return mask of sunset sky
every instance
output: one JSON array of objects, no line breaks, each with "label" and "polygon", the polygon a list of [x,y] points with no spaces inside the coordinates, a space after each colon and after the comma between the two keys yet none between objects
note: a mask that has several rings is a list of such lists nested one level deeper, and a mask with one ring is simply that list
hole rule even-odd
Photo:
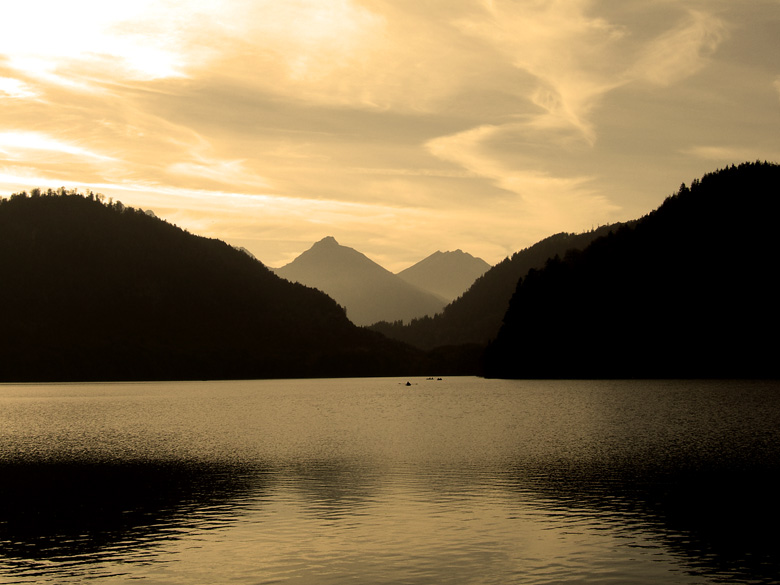
[{"label": "sunset sky", "polygon": [[656,207],[682,183],[729,164],[752,160],[780,161],[780,0],[274,0],[73,0],[5,2],[0,19],[0,196],[37,187],[90,189],[157,215],[192,232],[246,247],[268,266],[282,266],[328,234],[396,272],[436,251],[462,249],[493,263],[558,231],[580,232],[605,223],[636,218]]}]

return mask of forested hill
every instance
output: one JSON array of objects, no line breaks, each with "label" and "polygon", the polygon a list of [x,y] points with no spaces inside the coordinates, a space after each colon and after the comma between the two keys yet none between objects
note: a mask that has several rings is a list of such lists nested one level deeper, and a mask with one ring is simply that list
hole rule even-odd
[{"label": "forested hill", "polygon": [[463,295],[449,304],[439,313],[434,316],[415,319],[405,325],[401,322],[382,322],[374,324],[371,329],[423,349],[454,345],[473,344],[484,346],[497,335],[510,300],[519,279],[527,274],[528,270],[542,268],[548,259],[557,255],[563,255],[570,249],[582,249],[597,238],[617,229],[619,225],[601,227],[582,234],[561,233],[553,235],[505,259],[480,276]]},{"label": "forested hill", "polygon": [[780,249],[777,234],[780,205],[780,168],[777,164],[751,163],[716,171],[682,188],[655,211],[640,219],[632,229],[624,228],[582,250],[552,260],[541,270],[531,271],[518,285],[501,331],[485,355],[486,375],[497,377],[778,377],[780,370],[778,332],[780,325],[780,311],[777,266]]},{"label": "forested hill", "polygon": [[250,256],[220,241],[196,236],[140,211],[62,190],[41,194],[36,190],[30,195],[20,193],[0,202],[0,304],[3,308],[0,342],[0,381],[190,379],[378,375],[422,373],[420,353],[349,323],[341,306],[319,291],[282,280]]}]

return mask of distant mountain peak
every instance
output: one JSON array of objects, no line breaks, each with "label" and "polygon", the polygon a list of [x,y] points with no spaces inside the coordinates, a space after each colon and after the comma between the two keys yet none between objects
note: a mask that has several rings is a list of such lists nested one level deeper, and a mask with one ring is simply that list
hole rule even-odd
[{"label": "distant mountain peak", "polygon": [[327,236],[322,239],[314,244],[314,246],[338,246],[340,245],[337,241],[334,236]]},{"label": "distant mountain peak", "polygon": [[433,293],[420,289],[398,277],[355,249],[338,244],[334,237],[328,236],[313,245],[290,263],[276,270],[277,274],[287,279],[320,289],[346,308],[349,319],[359,325],[367,325],[380,321],[409,320],[427,315],[433,315],[444,307],[446,301]]},{"label": "distant mountain peak", "polygon": [[397,274],[400,278],[413,285],[436,294],[449,301],[453,300],[465,292],[476,279],[489,269],[490,265],[483,260],[458,249],[454,251],[437,251],[421,261]]},{"label": "distant mountain peak", "polygon": [[[426,358],[351,325],[339,304],[312,288],[294,285],[274,276],[265,266],[222,241],[193,235],[175,226],[131,208],[103,202],[64,190],[44,195],[22,193],[0,198],[0,306],[14,309],[3,313],[0,343],[0,382],[33,381],[64,381],[250,379],[288,377],[395,375],[386,368],[418,369]],[[103,355],[92,350],[97,338],[113,349]],[[42,348],[38,332],[46,330],[47,338]],[[111,298],[121,310],[99,300]]]},{"label": "distant mountain peak", "polygon": [[457,249],[453,251],[444,251],[438,250],[429,256],[428,258],[445,256],[450,257],[469,257],[473,258],[472,255],[464,252],[460,249]]}]

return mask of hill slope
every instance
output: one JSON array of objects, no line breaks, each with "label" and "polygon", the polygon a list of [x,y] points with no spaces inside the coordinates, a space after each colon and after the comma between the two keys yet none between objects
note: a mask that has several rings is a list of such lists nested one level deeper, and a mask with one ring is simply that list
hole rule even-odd
[{"label": "hill slope", "polygon": [[399,374],[414,370],[419,364],[420,354],[353,325],[334,301],[318,291],[280,279],[256,260],[220,241],[195,236],[140,211],[123,207],[120,203],[105,205],[91,197],[63,193],[40,196],[15,195],[0,204],[0,303],[3,308],[3,334],[0,338],[0,381],[176,379],[286,377]]},{"label": "hill slope", "polygon": [[581,251],[551,261],[544,269],[530,272],[518,285],[499,335],[486,354],[486,375],[501,377],[777,377],[780,373],[778,331],[780,316],[776,270],[780,247],[776,234],[779,203],[780,165],[753,163],[724,169],[694,181],[690,188],[684,185],[655,211],[638,221],[633,229],[624,228]]},{"label": "hill slope", "polygon": [[600,236],[605,235],[619,226],[606,226],[583,234],[560,233],[549,237],[517,253],[494,266],[477,279],[462,296],[446,306],[440,314],[413,320],[408,324],[387,322],[374,324],[371,329],[420,348],[427,349],[444,346],[470,344],[485,345],[497,335],[510,300],[518,282],[530,269],[543,267],[548,258],[563,255],[571,248],[582,249]]},{"label": "hill slope", "polygon": [[433,293],[445,299],[449,302],[457,298],[471,286],[475,280],[489,269],[490,265],[484,261],[460,250],[443,252],[438,251],[397,274],[401,279],[416,287]]},{"label": "hill slope", "polygon": [[327,237],[315,244],[289,264],[276,270],[276,274],[291,281],[314,287],[324,292],[346,308],[348,318],[357,325],[367,325],[382,320],[408,320],[428,314],[433,314],[444,306],[446,301],[407,283],[354,249],[341,245],[332,237]]}]

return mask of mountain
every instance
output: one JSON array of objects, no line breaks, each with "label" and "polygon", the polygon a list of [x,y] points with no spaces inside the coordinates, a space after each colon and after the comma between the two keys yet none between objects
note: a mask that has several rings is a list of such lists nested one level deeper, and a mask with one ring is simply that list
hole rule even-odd
[{"label": "mountain", "polygon": [[582,234],[559,233],[551,236],[503,260],[476,279],[467,291],[437,314],[416,319],[406,324],[399,322],[382,322],[372,325],[371,329],[423,349],[468,344],[485,345],[497,335],[510,300],[518,282],[531,269],[542,268],[547,260],[557,255],[563,255],[570,249],[582,249],[598,238],[616,229],[619,225],[601,227]]},{"label": "mountain", "polygon": [[780,248],[777,237],[777,219],[780,214],[780,165],[765,163],[747,163],[705,175],[688,187],[684,185],[652,213],[581,250],[550,260],[543,269],[530,271],[518,284],[498,335],[485,354],[485,374],[497,377],[779,377],[780,371],[778,333],[780,322],[776,271]]},{"label": "mountain", "polygon": [[426,290],[444,298],[449,302],[455,299],[468,289],[473,282],[490,268],[489,264],[480,258],[475,257],[459,250],[443,252],[438,251],[410,267],[398,273],[398,277],[422,290]]},{"label": "mountain", "polygon": [[141,211],[115,203],[107,205],[91,194],[84,196],[63,190],[17,194],[0,201],[0,305],[3,309],[0,343],[0,382],[27,381],[191,379],[427,374],[424,357],[417,351],[351,324],[338,304],[319,291],[280,279],[254,258],[220,241],[196,236]]},{"label": "mountain", "polygon": [[326,237],[312,246],[289,264],[276,270],[276,274],[292,282],[297,282],[323,291],[346,309],[348,318],[357,325],[367,325],[383,320],[406,320],[438,312],[447,302],[429,292],[411,285],[354,249],[341,245],[332,237]]}]

